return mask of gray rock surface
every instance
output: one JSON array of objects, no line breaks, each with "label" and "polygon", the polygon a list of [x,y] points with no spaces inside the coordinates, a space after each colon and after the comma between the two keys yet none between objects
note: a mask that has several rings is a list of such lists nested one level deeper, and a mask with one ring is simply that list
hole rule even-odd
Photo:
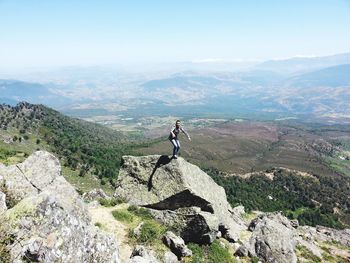
[{"label": "gray rock surface", "polygon": [[6,195],[2,192],[0,190],[0,214],[1,214],[7,210],[6,199]]},{"label": "gray rock surface", "polygon": [[185,244],[184,240],[180,237],[176,236],[173,232],[169,231],[167,231],[164,236],[163,239],[164,244],[169,247],[172,252],[177,256],[179,260],[183,257],[187,257],[192,256],[192,252]]},{"label": "gray rock surface", "polygon": [[133,229],[133,234],[135,237],[139,237],[141,235],[141,231],[144,224],[143,220],[142,222],[139,223],[136,228]]},{"label": "gray rock surface", "polygon": [[240,245],[242,246],[239,246],[237,250],[235,251],[234,255],[236,256],[243,257],[248,256],[248,250],[244,245]]},{"label": "gray rock surface", "polygon": [[303,238],[305,240],[315,242],[315,241],[319,241],[323,242],[326,241],[330,242],[334,242],[334,241],[344,246],[346,246],[350,247],[350,229],[339,230],[327,227],[321,226],[312,227],[310,226],[300,226],[297,230],[299,236]]},{"label": "gray rock surface", "polygon": [[131,256],[130,261],[129,259],[128,263],[159,263],[161,262],[157,259],[156,254],[153,250],[145,248],[145,247],[141,245],[137,245],[134,249]]},{"label": "gray rock surface", "polygon": [[173,253],[170,251],[168,251],[164,253],[164,263],[177,263],[179,262],[177,256]]},{"label": "gray rock surface", "polygon": [[86,207],[73,187],[61,176],[59,162],[52,154],[42,151],[38,151],[29,157],[21,164],[9,166],[0,166],[0,172],[3,182],[2,186],[8,202],[13,205],[0,215],[0,233],[3,240],[12,239],[11,244],[6,244],[11,262],[25,262],[29,261],[42,262],[112,262],[119,263],[118,246],[117,242],[113,236],[103,233],[96,227],[92,225]]},{"label": "gray rock surface", "polygon": [[139,157],[129,156],[123,156],[123,164],[119,173],[115,196],[125,198],[129,203],[146,207],[152,209],[156,216],[165,223],[174,222],[182,229],[181,237],[187,242],[205,243],[212,240],[217,234],[220,224],[224,224],[234,238],[231,239],[237,241],[240,231],[246,228],[243,221],[234,211],[227,201],[224,189],[216,184],[211,177],[194,165],[187,162],[182,158],[175,159],[171,159],[167,156],[152,155]]},{"label": "gray rock surface", "polygon": [[13,206],[26,197],[36,195],[45,191],[51,193],[57,197],[59,197],[65,209],[72,213],[77,213],[82,217],[86,217],[87,213],[86,209],[79,195],[73,187],[61,175],[61,167],[57,158],[53,155],[44,151],[37,151],[30,156],[22,163],[15,165],[0,167],[0,174],[3,178],[3,182],[2,187],[6,193],[7,203]]},{"label": "gray rock surface", "polygon": [[265,262],[278,263],[294,263],[298,261],[294,251],[296,245],[294,229],[288,219],[278,213],[268,214],[262,215],[252,221],[249,228],[252,232],[247,248],[250,256],[257,256],[261,260]]},{"label": "gray rock surface", "polygon": [[90,191],[86,193],[85,192],[82,196],[82,199],[86,202],[91,202],[100,198],[104,198],[106,199],[111,198],[101,189],[94,189]]}]

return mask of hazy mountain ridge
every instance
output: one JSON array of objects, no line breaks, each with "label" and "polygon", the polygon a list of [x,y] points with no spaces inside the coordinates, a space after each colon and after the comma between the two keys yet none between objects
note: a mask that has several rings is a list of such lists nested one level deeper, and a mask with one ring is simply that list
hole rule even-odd
[{"label": "hazy mountain ridge", "polygon": [[303,57],[303,56],[286,59],[279,59],[266,61],[255,66],[255,68],[269,70],[276,72],[282,72],[290,74],[301,74],[304,72],[308,72],[343,64],[350,64],[350,53],[345,53],[343,54],[339,54],[328,56]]},{"label": "hazy mountain ridge", "polygon": [[101,68],[93,68],[81,69],[71,68],[58,73],[57,78],[52,77],[48,79],[43,78],[43,84],[21,82],[3,80],[1,86],[2,92],[0,97],[3,102],[11,102],[25,100],[36,103],[43,103],[67,113],[75,116],[88,117],[100,115],[124,115],[128,117],[161,115],[162,116],[174,115],[185,116],[187,112],[197,116],[236,117],[267,118],[271,119],[286,117],[291,117],[317,119],[325,121],[348,122],[350,118],[349,93],[350,64],[343,64],[349,60],[350,54],[345,54],[328,57],[310,58],[298,58],[278,61],[277,66],[281,63],[290,66],[299,63],[309,70],[291,73],[282,67],[280,72],[258,67],[243,71],[208,71],[158,72],[139,74],[126,73],[115,69]]}]

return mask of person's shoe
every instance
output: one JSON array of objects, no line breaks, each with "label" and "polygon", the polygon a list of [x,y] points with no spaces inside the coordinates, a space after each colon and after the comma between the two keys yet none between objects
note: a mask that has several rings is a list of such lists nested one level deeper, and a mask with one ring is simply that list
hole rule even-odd
[{"label": "person's shoe", "polygon": [[179,157],[176,155],[174,155],[173,158],[176,159]]}]

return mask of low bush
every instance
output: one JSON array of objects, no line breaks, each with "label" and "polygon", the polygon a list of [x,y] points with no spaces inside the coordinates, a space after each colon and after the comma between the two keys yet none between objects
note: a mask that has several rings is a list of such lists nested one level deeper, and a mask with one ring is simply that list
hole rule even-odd
[{"label": "low bush", "polygon": [[111,212],[113,213],[112,214],[114,218],[120,221],[127,222],[132,222],[134,219],[134,217],[130,212],[122,210],[115,210]]},{"label": "low bush", "polygon": [[134,205],[130,205],[132,206],[129,206],[127,210],[135,215],[140,217],[145,220],[149,219],[153,219],[153,217],[151,213],[146,209],[141,207],[141,208],[138,207]]}]

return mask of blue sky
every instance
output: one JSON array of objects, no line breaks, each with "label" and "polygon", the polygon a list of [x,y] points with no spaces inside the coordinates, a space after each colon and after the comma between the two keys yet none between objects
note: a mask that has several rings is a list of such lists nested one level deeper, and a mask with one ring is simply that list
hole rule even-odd
[{"label": "blue sky", "polygon": [[206,60],[211,59],[215,60],[256,59],[260,60],[289,57],[299,55],[314,56],[350,52],[350,0],[258,0],[237,1],[209,0],[145,1],[127,0],[123,1],[87,0],[0,0],[0,67],[44,66],[99,64],[150,63]]}]

